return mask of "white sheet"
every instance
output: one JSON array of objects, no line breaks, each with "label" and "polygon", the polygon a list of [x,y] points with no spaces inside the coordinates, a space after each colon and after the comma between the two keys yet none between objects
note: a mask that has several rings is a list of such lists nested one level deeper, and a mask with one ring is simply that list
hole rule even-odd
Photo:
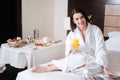
[{"label": "white sheet", "polygon": [[[35,73],[31,71],[31,67],[30,69],[28,69],[24,71],[18,73],[16,80],[85,80],[83,76],[79,75],[77,75],[70,73],[66,73],[59,71],[50,72],[42,73]],[[42,65],[44,66],[48,64],[48,63],[44,64]]]},{"label": "white sheet", "polygon": [[112,31],[114,32],[110,32],[108,33],[109,39],[105,41],[107,50],[108,51],[109,63],[109,69],[115,73],[119,75],[120,75],[120,57],[119,59],[120,55],[120,37],[119,39],[120,35],[120,32],[116,31]]},{"label": "white sheet", "polygon": [[109,69],[119,75],[120,75],[120,57],[119,59],[120,55],[120,52],[116,51],[107,50],[108,54],[109,62],[109,66],[108,64]]},{"label": "white sheet", "polygon": [[[105,44],[106,44],[106,49],[107,49],[108,57],[109,58],[109,68],[112,71],[120,75],[120,40],[118,39],[118,37],[115,37],[115,34],[113,35],[113,34],[111,34],[112,37],[109,37],[109,39],[105,41]],[[109,34],[110,35],[110,34]]]},{"label": "white sheet", "polygon": [[16,80],[85,80],[83,76],[71,74],[70,73],[66,73],[57,71],[53,72],[41,73],[35,73],[31,72],[31,69],[27,70],[23,71],[25,72],[20,72],[18,75]]}]

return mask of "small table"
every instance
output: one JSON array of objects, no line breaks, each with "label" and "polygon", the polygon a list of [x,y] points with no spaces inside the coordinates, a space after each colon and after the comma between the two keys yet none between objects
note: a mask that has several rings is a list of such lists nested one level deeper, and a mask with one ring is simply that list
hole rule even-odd
[{"label": "small table", "polygon": [[43,46],[36,46],[33,44],[27,45],[23,47],[16,48],[10,47],[9,46],[7,43],[1,44],[0,55],[0,67],[6,64],[10,64],[10,65],[15,67],[18,68],[26,68],[24,67],[30,68],[34,66],[48,62],[54,59],[59,59],[64,57],[65,46],[63,42],[58,42],[60,43],[52,44],[49,46],[41,47]]}]

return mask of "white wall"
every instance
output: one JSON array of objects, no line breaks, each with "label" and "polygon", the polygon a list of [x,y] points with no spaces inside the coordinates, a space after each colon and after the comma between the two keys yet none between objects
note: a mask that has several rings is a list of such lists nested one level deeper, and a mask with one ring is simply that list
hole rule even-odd
[{"label": "white wall", "polygon": [[54,38],[59,39],[65,40],[66,34],[66,32],[64,28],[64,18],[67,17],[68,5],[68,0],[55,0],[55,7],[53,8],[55,8],[54,12],[55,10],[55,14],[54,17],[55,15],[54,20],[55,20],[54,23]]},{"label": "white wall", "polygon": [[67,4],[68,0],[22,0],[22,33],[24,41],[27,37],[28,36],[33,34],[33,30],[35,29],[39,29],[40,33],[40,38],[45,37],[43,36],[47,36],[52,39],[59,39],[64,40],[66,35],[65,31],[63,27],[63,20],[65,16],[66,18],[67,14]]}]

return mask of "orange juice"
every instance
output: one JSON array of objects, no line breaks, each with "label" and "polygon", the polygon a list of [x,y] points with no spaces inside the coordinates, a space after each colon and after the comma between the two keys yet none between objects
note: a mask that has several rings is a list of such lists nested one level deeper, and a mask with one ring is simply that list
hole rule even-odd
[{"label": "orange juice", "polygon": [[79,40],[78,39],[74,39],[73,42],[74,50],[77,50],[79,45]]}]

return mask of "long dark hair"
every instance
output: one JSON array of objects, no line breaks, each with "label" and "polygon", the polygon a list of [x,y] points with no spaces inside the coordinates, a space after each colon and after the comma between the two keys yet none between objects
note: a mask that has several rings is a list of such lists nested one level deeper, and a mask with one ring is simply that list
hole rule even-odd
[{"label": "long dark hair", "polygon": [[85,18],[86,22],[89,22],[90,24],[90,21],[86,13],[83,9],[78,8],[74,8],[71,13],[70,15],[70,19],[71,29],[74,33],[74,29],[76,29],[76,24],[73,23],[73,15],[77,13],[81,13]]}]

